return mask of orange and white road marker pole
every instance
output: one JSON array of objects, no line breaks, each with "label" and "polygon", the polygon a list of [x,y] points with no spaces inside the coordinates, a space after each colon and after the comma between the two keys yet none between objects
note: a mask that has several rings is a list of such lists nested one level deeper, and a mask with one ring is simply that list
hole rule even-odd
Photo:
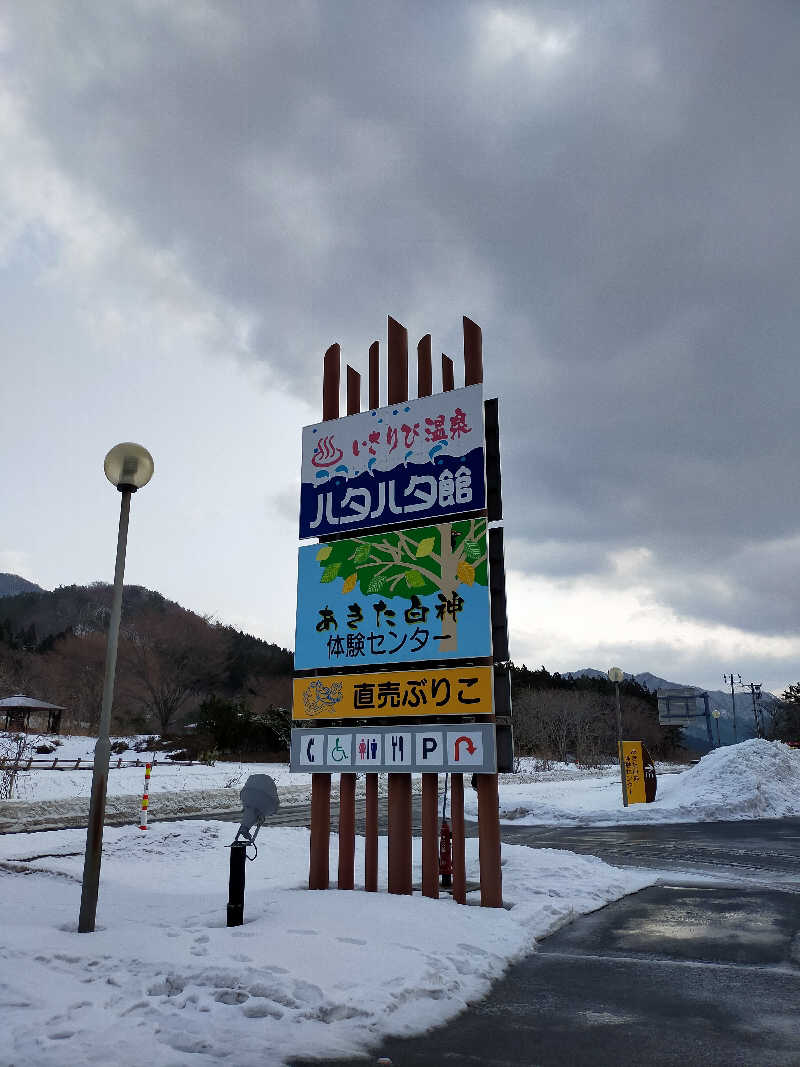
[{"label": "orange and white road marker pole", "polygon": [[144,790],[142,798],[140,829],[145,831],[148,827],[147,823],[148,817],[149,795],[149,787],[152,765],[151,763],[146,763],[145,772]]}]

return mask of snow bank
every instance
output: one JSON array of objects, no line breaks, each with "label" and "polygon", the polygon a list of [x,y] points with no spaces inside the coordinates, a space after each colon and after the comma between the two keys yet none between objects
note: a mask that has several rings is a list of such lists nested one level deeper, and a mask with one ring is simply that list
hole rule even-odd
[{"label": "snow bank", "polygon": [[665,787],[665,802],[688,819],[693,811],[703,810],[703,819],[774,818],[800,814],[800,751],[780,742],[751,739],[736,745],[717,749],[709,753],[696,765]]},{"label": "snow bank", "polygon": [[[265,828],[259,836],[260,855],[248,868],[244,926],[229,931],[225,925],[230,824],[203,822],[156,824],[145,833],[129,827],[105,829],[97,932],[76,934],[85,833],[75,830],[0,838],[0,881],[5,912],[15,919],[5,927],[0,953],[0,1016],[4,1037],[0,1063],[62,1067],[66,1063],[164,1066],[187,1063],[202,1067],[235,1061],[238,1067],[277,1065],[293,1056],[326,1057],[355,1055],[389,1035],[409,1035],[442,1023],[485,994],[511,961],[534,948],[534,940],[574,917],[655,881],[654,873],[616,869],[597,859],[559,851],[503,847],[505,911],[458,906],[451,901],[334,891],[309,893],[306,888],[309,836],[303,829]],[[477,841],[467,841],[468,878],[477,879]],[[420,878],[420,841],[414,840],[415,880]],[[363,870],[363,838],[357,839],[357,870]],[[386,838],[382,838],[379,870],[386,872]]]},{"label": "snow bank", "polygon": [[[547,824],[598,825],[690,822],[781,817],[800,814],[800,751],[779,742],[752,739],[710,752],[696,765],[679,774],[660,775],[655,803],[622,807],[619,773],[582,780],[513,784],[500,780],[501,819],[523,825]],[[464,807],[469,816],[476,817],[477,805],[475,794],[468,790]]]}]

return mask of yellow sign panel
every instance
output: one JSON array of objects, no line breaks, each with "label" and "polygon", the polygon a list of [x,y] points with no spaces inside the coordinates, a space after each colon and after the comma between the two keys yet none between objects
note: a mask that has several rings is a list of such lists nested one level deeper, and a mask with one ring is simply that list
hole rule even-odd
[{"label": "yellow sign panel", "polygon": [[629,804],[646,802],[643,755],[642,748],[642,742],[636,741],[619,741],[621,763],[624,768],[626,791]]},{"label": "yellow sign panel", "polygon": [[492,689],[493,671],[492,666],[480,666],[401,672],[384,672],[365,674],[331,675],[294,679],[293,719],[317,721],[331,719],[401,717],[420,717],[431,718],[450,715],[493,715]]}]

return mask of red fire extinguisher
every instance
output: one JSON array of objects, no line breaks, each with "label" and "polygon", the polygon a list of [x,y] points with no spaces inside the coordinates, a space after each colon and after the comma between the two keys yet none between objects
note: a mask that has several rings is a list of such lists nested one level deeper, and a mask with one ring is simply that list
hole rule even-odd
[{"label": "red fire extinguisher", "polygon": [[445,776],[445,787],[443,801],[439,854],[439,871],[442,888],[448,888],[452,886],[452,874],[453,870],[452,857],[452,833],[446,815],[447,791],[448,776]]}]

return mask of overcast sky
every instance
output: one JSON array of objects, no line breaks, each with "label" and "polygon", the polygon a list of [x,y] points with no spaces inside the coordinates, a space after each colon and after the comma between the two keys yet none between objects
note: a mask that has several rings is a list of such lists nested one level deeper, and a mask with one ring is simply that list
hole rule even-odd
[{"label": "overcast sky", "polygon": [[463,313],[482,326],[487,394],[501,397],[511,647],[514,660],[559,670],[615,665],[717,689],[730,669],[778,691],[800,677],[800,504],[797,481],[799,204],[800,4],[771,0],[509,3],[154,0],[26,2],[0,7],[0,225],[2,408],[0,567],[49,587],[112,578],[119,503],[101,470],[104,453],[119,440],[140,440],[155,456],[155,478],[134,500],[126,579],[287,647],[293,644],[301,426],[320,418],[321,355],[334,340],[355,368],[366,371],[368,344],[385,338],[388,313],[408,326],[411,351],[424,333],[459,362]]}]

